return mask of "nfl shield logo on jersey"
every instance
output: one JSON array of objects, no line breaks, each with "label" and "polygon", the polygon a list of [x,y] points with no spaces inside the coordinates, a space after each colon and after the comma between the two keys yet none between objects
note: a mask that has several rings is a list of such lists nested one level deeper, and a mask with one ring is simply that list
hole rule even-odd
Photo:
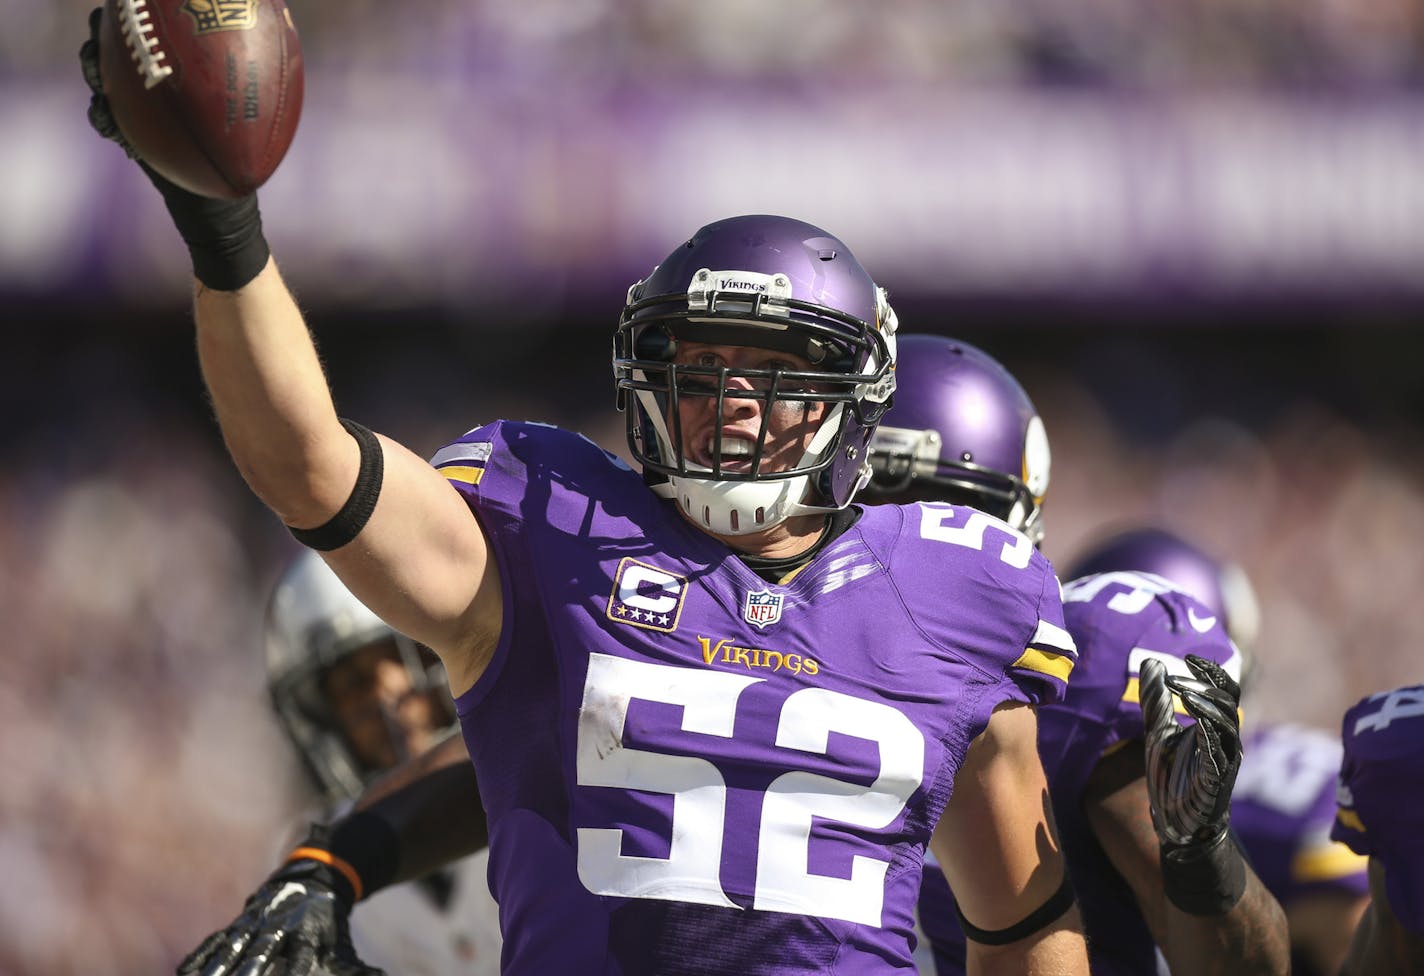
[{"label": "nfl shield logo on jersey", "polygon": [[748,592],[744,604],[744,620],[762,629],[777,622],[781,616],[784,598],[782,594],[774,594],[767,590]]}]

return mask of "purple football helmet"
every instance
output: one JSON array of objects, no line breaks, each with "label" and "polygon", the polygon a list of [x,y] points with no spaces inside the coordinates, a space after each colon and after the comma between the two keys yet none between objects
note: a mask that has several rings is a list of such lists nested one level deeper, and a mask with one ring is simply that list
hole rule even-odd
[{"label": "purple football helmet", "polygon": [[1235,564],[1219,562],[1176,535],[1161,528],[1141,527],[1114,533],[1077,559],[1061,578],[1067,581],[1094,574],[1121,571],[1147,573],[1161,577],[1193,596],[1220,618],[1233,642],[1245,653],[1249,648],[1259,628],[1259,608],[1252,585],[1243,570]]},{"label": "purple football helmet", "polygon": [[1029,396],[1015,378],[993,358],[968,343],[934,335],[903,335],[899,339],[896,396],[871,444],[872,483],[869,490],[885,499],[939,501],[966,505],[1003,519],[1038,544],[1044,533],[1040,510],[1050,479],[1050,452],[1045,429]]},{"label": "purple football helmet", "polygon": [[[620,406],[626,413],[629,448],[657,493],[674,499],[699,526],[722,536],[762,531],[791,516],[843,509],[868,479],[867,446],[895,388],[895,317],[885,296],[843,242],[812,225],[781,216],[747,215],[708,224],[670,254],[647,278],[631,286],[615,339],[613,364]],[[680,404],[691,397],[710,398],[755,398],[763,401],[760,432],[753,451],[725,469],[721,432],[714,434],[710,466],[690,461],[681,441]],[[802,458],[787,471],[762,471],[768,420],[776,403],[825,401],[830,408]],[[810,362],[808,371],[674,364],[678,341],[762,347],[793,353]]]}]

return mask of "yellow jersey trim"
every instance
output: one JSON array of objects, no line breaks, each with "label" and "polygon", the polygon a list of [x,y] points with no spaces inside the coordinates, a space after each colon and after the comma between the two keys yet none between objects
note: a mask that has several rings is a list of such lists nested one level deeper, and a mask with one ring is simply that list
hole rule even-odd
[{"label": "yellow jersey trim", "polygon": [[1304,882],[1331,880],[1362,873],[1367,870],[1368,858],[1353,851],[1342,842],[1333,842],[1328,845],[1298,852],[1292,861],[1292,873],[1296,880]]},{"label": "yellow jersey trim", "polygon": [[1045,674],[1067,681],[1075,663],[1074,657],[1047,651],[1029,646],[1023,653],[1010,667],[1021,668]]},{"label": "yellow jersey trim", "polygon": [[481,467],[451,465],[439,469],[440,473],[449,480],[472,485],[478,485],[484,473],[485,469]]},{"label": "yellow jersey trim", "polygon": [[1365,826],[1355,811],[1348,809],[1341,808],[1337,810],[1337,819],[1346,826],[1358,832],[1364,833],[1367,832]]}]

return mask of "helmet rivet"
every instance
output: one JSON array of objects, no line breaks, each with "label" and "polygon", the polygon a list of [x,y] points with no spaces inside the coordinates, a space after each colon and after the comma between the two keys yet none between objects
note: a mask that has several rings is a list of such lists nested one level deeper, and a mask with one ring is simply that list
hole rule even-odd
[{"label": "helmet rivet", "polygon": [[852,446],[847,446],[846,453],[848,460],[854,461],[858,456],[858,451],[856,447]]},{"label": "helmet rivet", "polygon": [[697,272],[697,279],[701,281],[707,280],[709,276],[709,270],[704,269]]},{"label": "helmet rivet", "polygon": [[773,280],[775,285],[782,288],[788,284],[788,280],[786,276],[782,274],[777,274]]},{"label": "helmet rivet", "polygon": [[961,454],[961,461],[966,462],[971,462],[973,458],[972,452],[966,451]]}]

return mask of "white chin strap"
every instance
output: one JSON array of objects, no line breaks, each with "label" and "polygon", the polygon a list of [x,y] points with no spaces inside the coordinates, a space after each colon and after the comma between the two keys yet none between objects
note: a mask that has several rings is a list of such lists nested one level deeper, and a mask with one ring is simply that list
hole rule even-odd
[{"label": "white chin strap", "polygon": [[753,482],[714,481],[689,477],[672,476],[667,484],[658,486],[657,493],[674,498],[681,509],[694,523],[708,532],[721,536],[747,535],[771,528],[792,515],[821,510],[798,503],[809,489],[809,478],[805,475],[782,480]]}]

